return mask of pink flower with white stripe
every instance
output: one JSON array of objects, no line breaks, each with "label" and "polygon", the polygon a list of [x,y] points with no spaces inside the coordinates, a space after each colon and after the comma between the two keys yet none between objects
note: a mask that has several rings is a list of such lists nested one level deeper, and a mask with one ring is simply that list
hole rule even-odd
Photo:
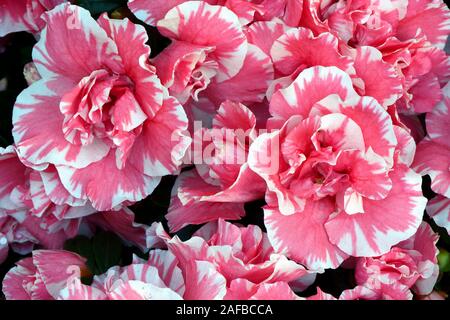
[{"label": "pink flower with white stripe", "polygon": [[243,104],[227,101],[222,103],[213,120],[212,129],[201,128],[194,133],[194,140],[191,154],[192,160],[196,166],[194,170],[182,172],[178,178],[177,182],[173,189],[172,199],[167,218],[171,231],[175,232],[189,224],[199,224],[216,220],[220,218],[232,220],[236,220],[244,215],[244,203],[262,198],[265,191],[264,181],[251,170],[247,163],[248,149],[257,134],[257,124],[255,115]]},{"label": "pink flower with white stripe", "polygon": [[[261,102],[270,83],[273,78],[273,69],[271,59],[256,46],[248,44],[242,27],[236,15],[225,6],[213,5],[200,1],[190,1],[183,3],[168,11],[164,18],[157,23],[158,30],[165,36],[171,39],[172,43],[153,60],[163,85],[169,89],[170,94],[176,97],[184,105],[190,98],[197,102],[202,97],[206,98],[217,107],[227,99],[244,103]],[[258,83],[252,80],[258,78]]]},{"label": "pink flower with white stripe", "polygon": [[427,223],[423,222],[414,236],[400,243],[394,247],[387,253],[379,257],[363,258],[358,259],[355,271],[355,277],[358,284],[379,293],[387,290],[387,288],[408,292],[411,288],[417,295],[426,295],[431,294],[439,274],[439,267],[437,263],[437,255],[439,251],[436,246],[439,237],[433,231]]},{"label": "pink flower with white stripe", "polygon": [[79,218],[97,212],[91,206],[84,201],[72,197],[62,186],[55,169],[50,167],[43,171],[36,171],[25,166],[18,158],[15,149],[11,146],[6,149],[0,148],[0,170],[2,174],[0,178],[1,191],[0,196],[0,213],[2,221],[0,231],[3,235],[1,242],[3,248],[7,248],[6,244],[9,243],[12,248],[19,253],[26,254],[30,252],[34,244],[41,244],[44,248],[57,249],[61,248],[65,240],[76,235],[81,222]]},{"label": "pink flower with white stripe", "polygon": [[33,252],[32,257],[26,258],[16,263],[16,267],[13,268],[7,273],[3,282],[2,290],[7,300],[53,300],[58,298],[61,290],[67,287],[69,283],[84,276],[91,275],[85,263],[85,259],[76,254],[66,251],[38,250]]},{"label": "pink flower with white stripe", "polygon": [[95,276],[92,285],[84,285],[77,279],[60,291],[59,299],[70,300],[194,300],[210,300],[221,299],[225,293],[225,279],[217,272],[212,264],[204,261],[192,262],[187,270],[182,271],[178,266],[178,261],[170,251],[162,250],[154,250],[149,253],[148,262],[136,257],[131,265],[124,267],[112,267],[103,275]]},{"label": "pink flower with white stripe", "polygon": [[[143,27],[133,24],[127,20],[113,20],[104,15],[96,21],[81,7],[62,4],[44,16],[47,24],[33,52],[34,61],[42,79],[34,83],[19,95],[13,113],[13,134],[18,152],[25,163],[39,170],[54,164],[64,186],[73,197],[84,201],[89,200],[97,210],[106,211],[125,203],[141,200],[152,192],[163,176],[176,172],[190,140],[184,133],[187,128],[187,118],[180,104],[166,93],[148,60],[150,49],[145,44],[147,36]],[[67,26],[67,21],[76,18],[77,28]]]},{"label": "pink flower with white stripe", "polygon": [[[268,190],[266,194],[265,221],[269,238],[276,251],[312,269],[335,268],[348,256],[376,256],[386,253],[395,244],[412,236],[420,224],[426,200],[422,195],[420,177],[408,168],[412,161],[411,148],[413,142],[405,131],[395,127],[389,115],[377,101],[370,97],[360,97],[355,91],[350,77],[337,67],[313,67],[303,71],[289,87],[278,91],[273,95],[270,106],[271,118],[267,124],[274,131],[259,136],[250,147],[248,162],[250,167],[266,181]],[[304,245],[298,247],[300,240]]]},{"label": "pink flower with white stripe", "polygon": [[59,4],[68,1],[66,0],[19,0],[21,1],[13,0],[0,0],[0,38],[10,33],[22,31],[26,31],[34,33],[40,32],[45,25],[45,21],[41,19],[41,15],[48,10],[52,9]]},{"label": "pink flower with white stripe", "polygon": [[423,175],[429,175],[431,179],[431,188],[438,195],[430,201],[427,207],[427,212],[435,221],[438,225],[445,228],[450,234],[450,144],[449,140],[450,130],[450,82],[444,88],[444,96],[441,102],[431,112],[426,114],[426,125],[428,136],[418,144],[413,166],[416,171]]},{"label": "pink flower with white stripe", "polygon": [[13,146],[6,149],[0,148],[0,171],[4,173],[0,178],[0,184],[2,188],[0,194],[0,261],[7,257],[8,243],[13,250],[21,254],[28,254],[36,244],[48,249],[61,249],[65,240],[77,235],[82,224],[92,229],[98,227],[104,230],[114,231],[126,241],[145,249],[145,235],[147,227],[134,222],[134,213],[125,207],[117,211],[97,212],[86,200],[82,200],[72,197],[63,186],[55,169],[51,166],[43,171],[37,171],[27,167],[20,161]]},{"label": "pink flower with white stripe", "polygon": [[[307,270],[302,266],[288,259],[284,256],[276,253],[270,244],[267,235],[258,227],[252,224],[246,227],[235,225],[220,219],[216,222],[208,223],[196,232],[192,238],[183,243],[176,235],[173,239],[165,233],[161,225],[156,225],[148,235],[148,245],[153,245],[157,243],[161,246],[167,245],[169,251],[173,253],[179,261],[179,265],[183,272],[187,272],[193,262],[208,262],[213,264],[218,272],[226,279],[227,289],[224,299],[250,299],[261,290],[265,290],[273,286],[280,290],[278,298],[282,300],[281,296],[294,296],[293,290],[302,291],[315,281],[315,273]],[[273,295],[273,299],[277,298],[278,293]],[[163,242],[156,242],[157,237]]]}]

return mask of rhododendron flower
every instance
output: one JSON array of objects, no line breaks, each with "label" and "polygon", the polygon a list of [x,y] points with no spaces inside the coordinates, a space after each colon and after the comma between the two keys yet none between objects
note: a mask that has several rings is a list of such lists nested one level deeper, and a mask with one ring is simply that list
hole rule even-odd
[{"label": "rhododendron flower", "polygon": [[190,300],[211,300],[224,298],[225,290],[225,279],[217,272],[212,264],[205,261],[193,261],[183,274],[177,265],[178,261],[170,251],[160,250],[154,250],[149,253],[148,262],[135,257],[133,264],[126,267],[113,267],[104,274],[99,276],[95,276],[91,286],[84,285],[77,279],[60,291],[59,299],[84,300],[179,300],[183,299]]},{"label": "rhododendron flower", "polygon": [[[34,83],[18,97],[14,110],[13,121],[14,125],[13,134],[19,155],[27,164],[41,170],[54,165],[64,186],[72,196],[82,200],[89,200],[97,210],[109,210],[127,201],[138,201],[150,194],[158,184],[162,176],[176,172],[190,140],[184,133],[187,128],[187,118],[182,108],[174,98],[168,96],[155,74],[154,68],[146,61],[151,50],[145,44],[147,37],[144,28],[133,24],[127,20],[111,20],[105,14],[96,22],[87,11],[79,7],[62,4],[44,16],[47,23],[40,40],[33,50],[34,61],[42,79]],[[77,28],[67,27],[67,21],[73,15],[79,23]]]},{"label": "rhododendron flower", "polygon": [[38,33],[44,27],[45,23],[41,16],[45,11],[53,9],[57,5],[68,1],[66,0],[0,0],[0,38],[12,32],[27,31],[34,33]]},{"label": "rhododendron flower", "polygon": [[[245,35],[236,15],[226,7],[210,5],[204,2],[191,1],[183,3],[169,11],[164,18],[158,22],[158,30],[164,35],[172,40],[171,44],[153,60],[162,83],[181,103],[185,103],[191,98],[197,101],[203,96],[213,103],[217,108],[221,102],[227,99],[243,102],[258,102],[262,101],[270,82],[273,78],[273,68],[270,58],[256,46],[248,44]],[[258,83],[252,80],[258,78]]]},{"label": "rhododendron flower", "polygon": [[27,167],[20,161],[13,146],[6,149],[0,148],[0,182],[3,187],[0,193],[0,219],[1,251],[0,258],[6,258],[8,243],[17,253],[26,254],[32,251],[33,245],[37,244],[49,249],[58,249],[62,248],[64,241],[77,235],[81,224],[92,228],[99,227],[105,230],[111,230],[132,243],[145,248],[145,235],[147,227],[134,222],[134,213],[126,208],[116,211],[98,213],[88,202],[73,197],[65,190],[54,168],[50,167],[43,171],[37,171]]},{"label": "rhododendron flower", "polygon": [[50,167],[40,172],[26,167],[19,159],[13,146],[6,149],[0,148],[0,169],[2,173],[0,180],[2,186],[0,194],[0,212],[3,221],[1,231],[14,249],[21,253],[31,252],[32,244],[41,244],[47,248],[61,248],[65,239],[76,236],[80,223],[78,218],[97,212],[85,201],[74,198],[64,189],[57,176],[56,170]]},{"label": "rhododendron flower", "polygon": [[[266,180],[268,191],[266,198],[268,204],[265,209],[265,222],[272,245],[279,252],[313,269],[326,268],[335,268],[348,256],[376,256],[387,252],[391,246],[412,236],[419,226],[426,200],[421,193],[421,178],[408,168],[412,160],[410,142],[406,132],[396,130],[388,113],[372,98],[358,96],[348,75],[335,67],[313,67],[303,71],[290,86],[275,93],[271,101],[269,125],[278,129],[257,138],[250,147],[249,164],[252,169]],[[300,241],[306,245],[300,247],[296,244]]]},{"label": "rhododendron flower", "polygon": [[392,285],[392,290],[407,291],[411,288],[417,295],[427,295],[431,293],[435,283],[439,274],[439,268],[437,264],[437,258],[438,250],[435,246],[439,236],[434,233],[429,225],[423,222],[414,236],[400,243],[394,247],[387,253],[379,257],[361,258],[357,261],[355,272],[355,277],[358,284],[367,287],[376,292],[382,292]]},{"label": "rhododendron flower", "polygon": [[257,128],[256,117],[247,107],[242,104],[226,101],[221,105],[213,119],[212,129],[204,129],[194,132],[193,152],[190,152],[197,169],[181,173],[174,188],[174,192],[167,217],[169,225],[174,232],[189,224],[199,224],[220,219],[238,219],[244,215],[243,203],[264,197],[265,187],[264,181],[251,170],[247,163],[248,148],[257,135]]},{"label": "rhododendron flower", "polygon": [[419,143],[414,161],[414,169],[422,175],[428,174],[431,178],[431,187],[438,195],[430,201],[427,210],[428,214],[432,216],[437,224],[445,228],[450,234],[450,170],[450,143],[449,139],[450,117],[450,84],[447,84],[444,89],[444,98],[431,112],[426,115],[426,124],[428,136]]},{"label": "rhododendron flower", "polygon": [[[216,222],[207,224],[197,231],[192,238],[187,241],[183,242],[177,237],[171,238],[164,231],[161,225],[149,229],[147,245],[151,246],[157,244],[162,247],[166,246],[178,258],[180,268],[186,273],[194,261],[207,261],[213,264],[219,273],[226,278],[227,291],[224,299],[249,299],[258,292],[271,287],[266,284],[273,284],[282,296],[288,295],[295,296],[287,284],[298,290],[304,290],[315,280],[315,273],[307,271],[304,267],[292,261],[288,260],[285,256],[275,253],[267,238],[267,234],[262,232],[258,226],[239,227],[221,219]],[[162,239],[161,243],[157,238]]]},{"label": "rhododendron flower", "polygon": [[18,262],[16,267],[12,268],[5,277],[2,289],[7,299],[12,300],[52,300],[58,298],[60,291],[66,287],[70,282],[83,276],[88,276],[90,273],[85,264],[85,259],[74,253],[66,251],[37,250],[33,252],[32,257],[26,258]]}]

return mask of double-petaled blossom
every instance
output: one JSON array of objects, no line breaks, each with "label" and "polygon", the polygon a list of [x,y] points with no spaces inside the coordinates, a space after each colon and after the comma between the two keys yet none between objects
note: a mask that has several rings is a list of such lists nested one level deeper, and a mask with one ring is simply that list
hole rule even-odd
[{"label": "double-petaled blossom", "polygon": [[442,101],[434,108],[432,112],[426,114],[426,125],[428,136],[418,144],[413,166],[416,171],[423,175],[429,175],[431,179],[431,189],[438,194],[432,199],[431,199],[427,207],[427,212],[435,221],[438,225],[444,227],[450,234],[450,143],[449,139],[450,117],[450,84],[447,84],[444,89],[444,96]]},{"label": "double-petaled blossom", "polygon": [[193,170],[182,172],[179,176],[173,190],[172,199],[167,218],[172,231],[176,231],[189,224],[199,224],[216,220],[220,218],[236,220],[245,214],[244,209],[244,203],[264,197],[265,187],[264,181],[251,170],[247,163],[248,149],[257,134],[257,121],[255,115],[243,104],[226,101],[221,105],[214,118],[211,129],[200,128],[194,132],[193,143],[191,149],[191,159],[196,166]]},{"label": "double-petaled blossom", "polygon": [[[375,256],[386,253],[391,246],[412,236],[420,224],[426,200],[422,195],[420,176],[409,169],[414,153],[414,143],[406,131],[394,125],[389,115],[377,101],[370,97],[361,97],[354,91],[351,79],[346,73],[335,67],[313,67],[303,71],[289,87],[278,91],[273,95],[270,106],[271,118],[267,124],[276,130],[259,136],[251,145],[248,160],[250,167],[266,181],[268,190],[266,195],[265,222],[272,245],[279,252],[311,268],[336,268],[348,256]],[[298,246],[300,240],[304,245]]]},{"label": "double-petaled blossom", "polygon": [[167,247],[177,258],[180,267],[185,274],[189,271],[193,262],[210,262],[226,280],[226,293],[223,299],[237,299],[241,300],[256,299],[263,299],[262,294],[275,290],[270,299],[284,299],[288,297],[297,298],[292,289],[300,291],[308,287],[315,279],[315,273],[307,270],[302,266],[275,252],[268,239],[267,235],[259,227],[252,225],[245,227],[231,224],[221,219],[216,222],[208,223],[195,233],[191,239],[183,242],[177,237],[170,238],[165,232],[161,225],[155,225],[148,231],[147,246]]},{"label": "double-petaled blossom", "polygon": [[13,0],[0,0],[0,38],[12,32],[26,31],[34,33],[40,32],[45,25],[45,21],[41,19],[41,15],[48,10],[52,9],[59,4],[68,1],[66,0],[19,0],[21,1]]},{"label": "double-petaled blossom", "polygon": [[263,51],[256,46],[248,43],[246,36],[237,16],[225,6],[211,5],[202,1],[189,1],[181,4],[169,10],[163,19],[158,21],[157,26],[160,33],[172,40],[171,44],[152,61],[155,65],[162,84],[169,89],[170,94],[175,97],[183,104],[191,99],[195,102],[205,100],[204,104],[212,104],[213,111],[226,99],[247,103],[262,102],[270,82],[273,78],[273,69],[271,60]]},{"label": "double-petaled blossom", "polygon": [[0,261],[6,258],[8,251],[8,247],[21,254],[28,254],[36,244],[48,249],[59,249],[63,247],[64,241],[77,235],[81,226],[93,230],[98,227],[102,229],[113,231],[126,240],[145,249],[145,235],[147,227],[134,222],[134,213],[126,207],[116,211],[98,212],[85,200],[81,200],[71,196],[63,186],[54,167],[50,166],[45,170],[41,171],[34,170],[24,165],[17,156],[15,149],[11,146],[5,149],[0,148],[0,182],[2,186],[0,194]]},{"label": "double-petaled blossom", "polygon": [[[47,24],[38,43],[33,50],[33,56],[36,67],[42,79],[34,83],[20,94],[14,107],[13,122],[13,135],[19,155],[27,165],[39,170],[54,166],[65,188],[74,198],[91,201],[94,208],[105,211],[125,203],[141,200],[154,190],[162,176],[176,172],[190,140],[184,132],[187,128],[187,119],[182,107],[175,99],[169,96],[157,77],[153,66],[148,63],[150,48],[146,46],[147,36],[143,27],[133,24],[128,20],[113,20],[104,15],[96,21],[81,7],[62,4],[44,16]],[[66,23],[71,19],[75,20],[74,24]]]}]

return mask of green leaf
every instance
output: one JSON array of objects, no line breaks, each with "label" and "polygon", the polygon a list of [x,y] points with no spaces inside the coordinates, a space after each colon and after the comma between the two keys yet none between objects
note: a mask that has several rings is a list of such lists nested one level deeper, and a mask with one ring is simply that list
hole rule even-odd
[{"label": "green leaf", "polygon": [[440,252],[438,256],[439,267],[441,272],[450,272],[450,256],[449,252],[443,249],[440,249]]},{"label": "green leaf", "polygon": [[92,240],[92,246],[94,254],[97,267],[95,271],[96,274],[100,274],[105,273],[110,267],[121,264],[120,263],[123,249],[121,240],[118,236],[111,232],[101,232],[95,236]]}]

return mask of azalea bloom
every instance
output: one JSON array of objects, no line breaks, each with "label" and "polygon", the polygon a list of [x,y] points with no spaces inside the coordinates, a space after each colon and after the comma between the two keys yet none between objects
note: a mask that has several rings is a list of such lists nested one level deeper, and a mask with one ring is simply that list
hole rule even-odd
[{"label": "azalea bloom", "polygon": [[236,226],[221,219],[216,222],[208,223],[195,233],[193,237],[187,241],[183,242],[177,237],[172,238],[166,233],[161,225],[156,225],[149,229],[147,241],[148,246],[168,247],[169,251],[173,253],[179,261],[179,265],[185,274],[190,270],[193,261],[202,262],[206,261],[214,265],[216,269],[226,280],[226,292],[225,299],[241,299],[245,300],[258,297],[263,291],[273,287],[277,292],[272,299],[282,299],[286,296],[296,297],[290,287],[300,291],[305,289],[315,280],[315,273],[308,271],[302,266],[276,253],[268,241],[267,234],[262,232],[257,226],[251,225],[244,227]]},{"label": "azalea bloom", "polygon": [[62,249],[64,241],[77,235],[81,226],[94,230],[98,227],[104,230],[109,230],[113,231],[130,243],[145,248],[145,235],[147,227],[134,222],[134,213],[125,207],[117,211],[103,212],[97,212],[86,200],[82,200],[72,197],[64,188],[54,168],[50,167],[43,171],[37,171],[27,167],[18,159],[14,146],[6,149],[0,148],[0,169],[3,173],[0,178],[0,182],[3,187],[0,194],[0,260],[5,260],[8,250],[8,244],[15,251],[21,254],[28,254],[36,244],[48,249]]},{"label": "azalea bloom", "polygon": [[220,218],[237,220],[244,215],[244,203],[264,197],[265,187],[265,182],[251,170],[247,163],[247,158],[249,145],[257,136],[257,124],[255,115],[244,105],[227,101],[221,105],[213,119],[212,129],[204,129],[194,132],[194,140],[191,155],[196,166],[194,170],[184,172],[180,174],[174,189],[167,218],[172,231],[176,231],[189,224],[199,224],[216,220]]},{"label": "azalea bloom", "polygon": [[[111,20],[105,15],[95,21],[86,10],[79,7],[62,4],[44,16],[48,24],[33,52],[35,65],[42,78],[21,93],[14,108],[13,121],[14,125],[13,134],[19,156],[29,165],[41,171],[51,165],[55,167],[63,185],[72,196],[82,200],[89,200],[97,210],[109,210],[123,203],[141,200],[152,192],[159,182],[162,176],[176,172],[190,140],[184,133],[187,128],[187,118],[182,108],[174,98],[170,97],[160,83],[153,68],[146,60],[151,50],[145,44],[147,37],[144,28],[133,24],[127,20]],[[68,27],[66,21],[73,15],[79,22],[79,28]],[[173,139],[159,139],[162,135]]]},{"label": "azalea bloom", "polygon": [[[202,98],[213,104],[213,111],[224,101],[228,99],[244,103],[261,102],[273,76],[273,70],[272,63],[269,57],[257,47],[248,43],[238,17],[226,7],[208,4],[201,1],[190,1],[181,4],[167,12],[164,19],[159,20],[157,25],[160,33],[172,40],[171,44],[160,54],[153,61],[162,84],[168,88],[171,95],[175,96],[182,104],[186,103],[190,98],[197,102]],[[257,82],[251,80],[256,78],[260,80]]]},{"label": "azalea bloom", "polygon": [[[426,202],[420,190],[421,178],[409,168],[414,151],[410,147],[408,134],[395,127],[387,112],[372,97],[361,97],[354,91],[350,77],[335,67],[313,67],[303,71],[290,86],[275,93],[271,100],[270,111],[272,115],[268,125],[278,129],[257,138],[250,147],[249,166],[266,181],[268,190],[266,197],[268,204],[265,208],[265,222],[272,245],[279,252],[313,269],[326,268],[336,268],[348,256],[376,256],[387,252],[391,246],[412,236],[419,226]],[[301,247],[297,246],[298,241],[306,242],[309,238],[310,243]]]}]

